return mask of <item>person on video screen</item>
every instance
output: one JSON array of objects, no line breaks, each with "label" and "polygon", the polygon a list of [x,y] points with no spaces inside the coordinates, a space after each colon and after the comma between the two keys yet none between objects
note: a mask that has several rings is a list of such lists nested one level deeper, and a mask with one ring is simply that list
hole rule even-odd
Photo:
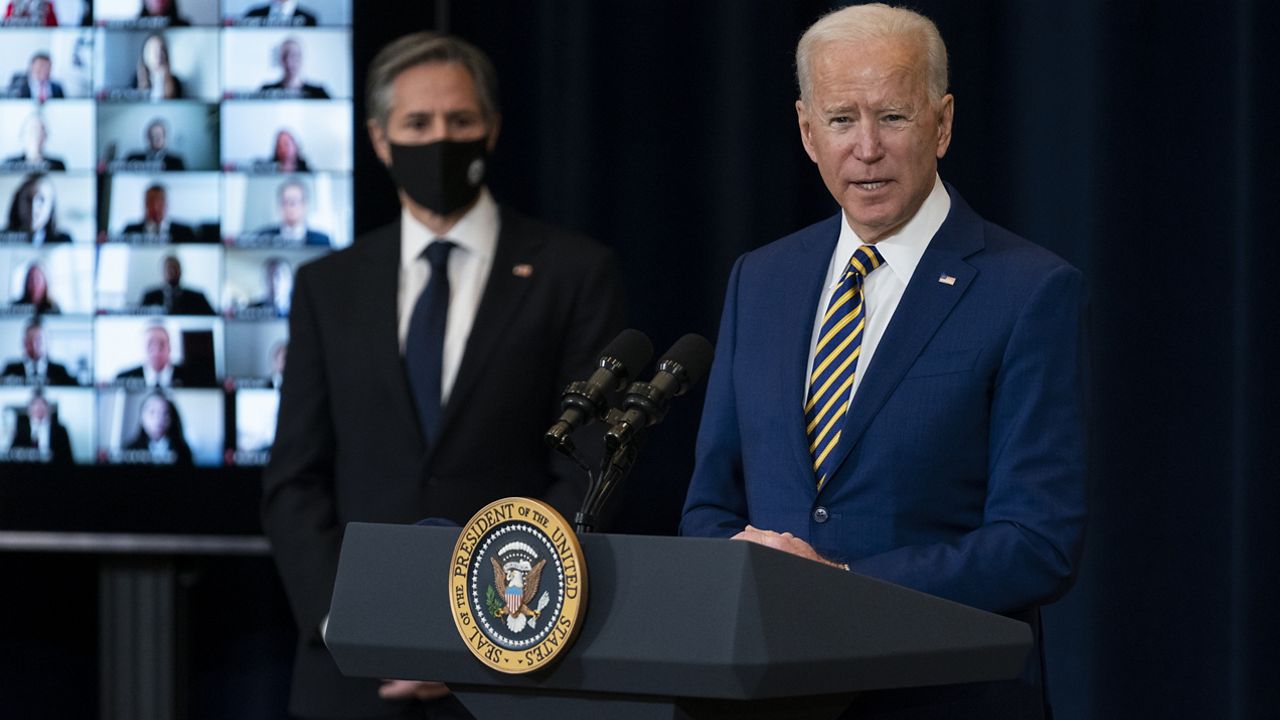
[{"label": "person on video screen", "polygon": [[30,309],[34,314],[61,314],[61,309],[58,303],[53,300],[49,287],[47,272],[39,262],[33,260],[28,263],[24,272],[21,290],[15,302],[16,305]]},{"label": "person on video screen", "polygon": [[329,95],[322,86],[304,82],[302,75],[302,46],[296,38],[290,37],[283,40],[275,50],[275,63],[281,67],[283,75],[277,82],[262,85],[262,91],[277,95],[307,99],[328,99]]},{"label": "person on video screen", "polygon": [[63,160],[45,154],[45,146],[48,139],[48,130],[44,120],[39,113],[32,113],[23,120],[20,129],[20,142],[23,149],[21,153],[6,158],[1,165],[5,171],[65,171],[67,166]]},{"label": "person on video screen", "polygon": [[308,191],[305,184],[296,178],[292,178],[280,183],[277,192],[277,212],[281,222],[264,227],[254,233],[255,239],[262,242],[268,242],[274,245],[328,247],[331,241],[328,234],[308,227],[307,218],[309,207]]},{"label": "person on video screen", "polygon": [[178,387],[196,384],[189,381],[189,374],[184,365],[172,363],[170,336],[164,325],[149,325],[144,332],[144,343],[145,361],[142,365],[125,370],[117,374],[116,379],[126,385],[144,385],[148,387]]},{"label": "person on video screen", "polygon": [[166,39],[160,34],[152,34],[144,41],[137,65],[133,85],[135,89],[147,91],[148,100],[157,100],[181,99],[183,95],[182,82],[174,75],[170,66],[170,55]]},{"label": "person on video screen", "polygon": [[41,103],[50,99],[61,99],[66,96],[62,84],[51,79],[52,60],[50,55],[44,51],[38,51],[31,58],[26,73],[15,74],[11,82],[9,96],[17,98],[34,99]]},{"label": "person on video screen", "polygon": [[299,5],[296,0],[271,0],[271,2],[255,6],[249,9],[244,17],[251,22],[245,24],[255,24],[276,27],[312,27],[317,25],[317,17],[314,12]]},{"label": "person on video screen", "polygon": [[14,0],[7,4],[4,19],[4,24],[25,26],[41,26],[54,27],[58,25],[54,3],[50,0]]},{"label": "person on video screen", "polygon": [[70,235],[58,229],[56,219],[56,198],[54,186],[44,173],[32,173],[25,178],[15,192],[10,205],[5,238],[11,241],[16,237],[37,246],[48,243],[63,243],[72,241]]},{"label": "person on video screen", "polygon": [[188,243],[197,242],[195,232],[189,225],[172,221],[169,216],[167,188],[163,185],[157,183],[148,186],[144,194],[144,217],[142,221],[131,223],[125,226],[124,231],[125,236],[136,236],[141,235],[165,238],[172,243]]},{"label": "person on video screen", "polygon": [[156,390],[147,395],[140,406],[138,427],[134,436],[123,448],[128,451],[147,451],[150,462],[158,464],[170,464],[188,467],[193,464],[192,452],[186,440],[180,415],[175,405],[163,392]]},{"label": "person on video screen", "polygon": [[78,384],[63,364],[52,361],[47,354],[43,323],[37,318],[31,318],[24,328],[21,359],[6,363],[2,375],[6,382],[18,382],[29,385],[73,386]]},{"label": "person on video screen", "polygon": [[26,413],[18,416],[10,446],[14,450],[36,451],[40,461],[55,464],[70,464],[72,460],[72,450],[68,432],[60,422],[41,389],[36,388],[28,403]]},{"label": "person on video screen", "polygon": [[147,124],[145,131],[146,149],[126,155],[126,163],[146,163],[148,170],[180,171],[185,169],[185,162],[181,155],[170,151],[167,141],[168,137],[168,124],[161,118],[154,118]]},{"label": "person on video screen", "polygon": [[249,308],[264,314],[270,314],[277,317],[288,317],[290,309],[294,275],[292,265],[281,257],[272,257],[263,262],[263,268],[265,291],[264,295],[250,303]]},{"label": "person on video screen", "polygon": [[140,24],[173,27],[188,27],[191,23],[180,15],[177,5],[177,0],[142,0],[139,16]]},{"label": "person on video screen", "polygon": [[281,128],[276,134],[271,159],[264,164],[269,169],[276,172],[308,172],[309,168],[306,160],[302,155],[297,137],[289,130]]},{"label": "person on video screen", "polygon": [[165,315],[214,315],[214,311],[204,294],[199,291],[181,285],[182,265],[176,256],[170,255],[162,260],[163,284],[146,290],[140,302],[143,307],[162,307]]},{"label": "person on video screen", "polygon": [[269,356],[271,371],[270,379],[272,388],[278,390],[282,387],[284,370],[287,358],[288,345],[287,341],[282,340],[273,344],[269,351]]},{"label": "person on video screen", "polygon": [[54,185],[44,173],[32,173],[26,177],[16,190],[10,204],[4,240],[12,242],[16,239],[36,245],[71,242],[71,237],[66,233],[58,230],[56,220],[56,195]]}]

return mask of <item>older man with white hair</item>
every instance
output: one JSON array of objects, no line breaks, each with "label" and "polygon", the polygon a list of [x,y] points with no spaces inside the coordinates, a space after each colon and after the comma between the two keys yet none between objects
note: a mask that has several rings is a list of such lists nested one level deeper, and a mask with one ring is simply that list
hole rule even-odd
[{"label": "older man with white hair", "polygon": [[[731,275],[682,525],[684,535],[735,537],[1029,622],[1039,639],[1039,607],[1066,593],[1075,574],[1085,522],[1082,391],[1083,282],[1079,271],[1040,247],[982,219],[938,176],[937,163],[951,144],[955,101],[947,91],[947,52],[934,23],[917,13],[881,5],[848,7],[819,19],[801,38],[796,55],[800,97],[796,104],[801,142],[841,211],[829,218],[739,258]],[[1048,715],[1039,646],[1018,680],[865,694],[850,708],[848,717],[1042,718]]]}]

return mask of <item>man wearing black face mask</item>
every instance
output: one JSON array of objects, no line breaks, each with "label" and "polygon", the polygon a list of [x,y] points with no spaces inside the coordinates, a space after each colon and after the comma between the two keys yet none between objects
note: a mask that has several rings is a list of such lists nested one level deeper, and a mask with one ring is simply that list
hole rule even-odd
[{"label": "man wearing black face mask", "polygon": [[589,375],[596,354],[622,326],[620,290],[613,253],[601,245],[520,215],[495,203],[484,183],[499,128],[494,73],[485,55],[458,38],[419,32],[385,47],[372,63],[367,84],[368,128],[374,149],[398,186],[402,210],[399,222],[358,239],[353,247],[302,267],[296,276],[290,321],[290,345],[274,446],[264,480],[263,519],[300,632],[290,710],[300,717],[456,717],[468,716],[440,683],[348,679],[340,675],[322,642],[343,528],[349,521],[412,522],[429,516],[463,522],[489,501],[511,495],[541,497],[570,515],[577,508],[586,484],[579,471],[555,467],[542,439],[566,383]]}]

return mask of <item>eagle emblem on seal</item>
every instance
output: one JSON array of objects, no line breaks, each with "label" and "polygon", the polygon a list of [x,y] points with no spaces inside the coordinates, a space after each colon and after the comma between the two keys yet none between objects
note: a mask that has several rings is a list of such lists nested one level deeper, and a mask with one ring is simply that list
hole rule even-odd
[{"label": "eagle emblem on seal", "polygon": [[493,614],[497,617],[504,617],[508,629],[514,633],[522,632],[526,627],[535,628],[538,618],[550,601],[549,593],[544,591],[537,601],[536,608],[529,607],[538,593],[542,571],[546,563],[546,559],[537,559],[537,555],[533,548],[523,542],[515,542],[502,547],[495,556],[490,557],[494,574],[494,583],[497,593],[505,602],[493,605]]}]

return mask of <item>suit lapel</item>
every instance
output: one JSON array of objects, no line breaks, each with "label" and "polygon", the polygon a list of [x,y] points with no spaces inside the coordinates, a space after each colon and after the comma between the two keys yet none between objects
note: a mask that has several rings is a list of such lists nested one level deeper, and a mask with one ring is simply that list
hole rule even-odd
[{"label": "suit lapel", "polygon": [[366,343],[356,346],[370,349],[364,357],[367,364],[367,376],[385,383],[389,417],[395,425],[412,427],[419,454],[423,450],[417,412],[414,406],[399,345],[398,300],[401,226],[397,223],[360,242],[366,245],[359,278],[353,278],[352,285],[363,290],[349,294],[350,302],[359,306],[354,316],[358,318],[368,334]]},{"label": "suit lapel", "polygon": [[803,478],[806,491],[816,495],[816,481],[813,469],[813,459],[808,448],[809,442],[805,429],[804,399],[808,390],[808,358],[817,307],[827,276],[831,257],[840,234],[839,214],[817,226],[802,240],[799,252],[789,256],[785,272],[790,279],[780,284],[780,294],[774,301],[782,311],[778,348],[795,348],[783,356],[778,379],[778,390],[787,440],[800,471],[796,477]]},{"label": "suit lapel", "polygon": [[[909,283],[879,344],[849,409],[839,443],[833,451],[836,456],[836,472],[906,373],[978,273],[965,259],[984,247],[981,222],[953,188],[947,187],[953,204],[948,217],[929,244]],[[954,278],[954,284],[945,284],[938,280],[944,274]]]},{"label": "suit lapel", "polygon": [[521,264],[536,268],[535,260],[544,241],[541,236],[531,234],[520,218],[500,208],[501,224],[493,261],[450,396],[442,412],[440,437],[444,436],[484,374],[487,363],[500,346],[500,341],[522,304],[522,298],[536,278],[514,273],[512,269]]}]

